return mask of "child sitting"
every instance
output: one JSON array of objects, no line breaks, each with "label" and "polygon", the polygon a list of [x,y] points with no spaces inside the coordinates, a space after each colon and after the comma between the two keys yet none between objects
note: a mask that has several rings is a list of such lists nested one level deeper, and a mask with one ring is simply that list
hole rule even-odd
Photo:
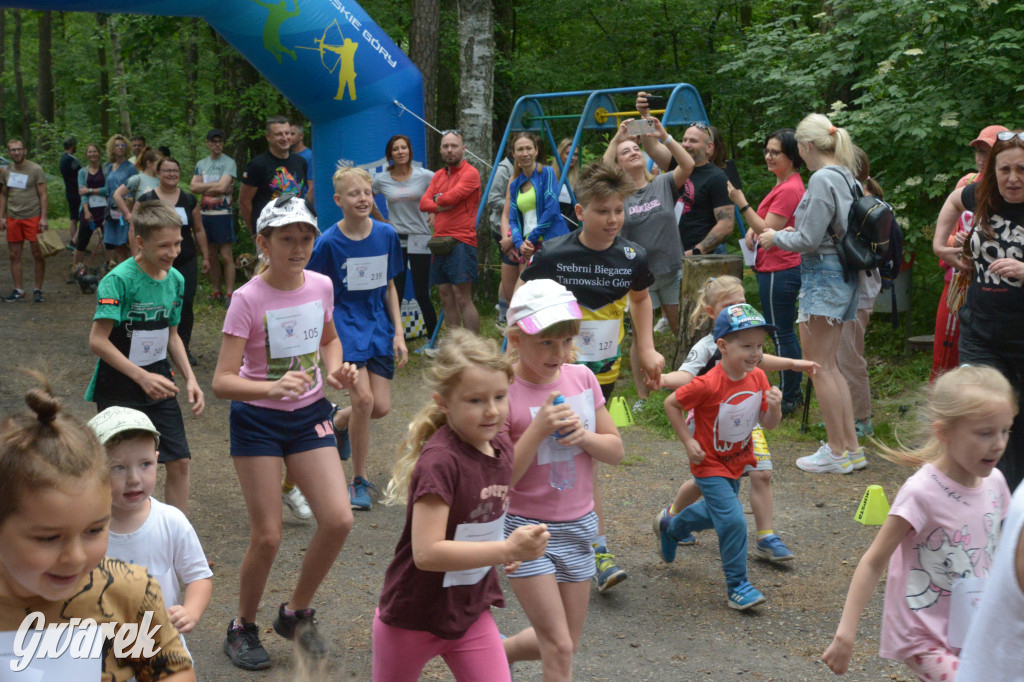
[{"label": "child sitting", "polygon": [[[108,556],[142,566],[160,583],[171,622],[180,633],[187,634],[193,630],[209,604],[212,592],[212,573],[194,529],[181,511],[151,497],[155,486],[160,434],[145,413],[129,408],[116,406],[108,408],[91,419],[88,423],[106,449],[110,470],[112,496]],[[185,585],[183,601],[178,581]]]},{"label": "child sitting", "polygon": [[[663,517],[658,522],[659,550],[664,562],[674,562],[678,542],[696,531],[714,527],[719,539],[720,553],[727,584],[728,603],[731,608],[745,610],[765,601],[764,595],[754,588],[747,579],[747,525],[738,495],[740,479],[746,466],[755,464],[751,434],[758,423],[771,430],[781,421],[781,390],[769,385],[764,372],[757,366],[761,359],[765,331],[772,328],[756,310],[745,303],[726,307],[716,318],[713,336],[722,357],[719,365],[674,392],[664,401],[668,419],[687,450],[691,471],[703,497],[671,518]],[[685,410],[694,411],[696,431],[691,436],[685,420]]]}]

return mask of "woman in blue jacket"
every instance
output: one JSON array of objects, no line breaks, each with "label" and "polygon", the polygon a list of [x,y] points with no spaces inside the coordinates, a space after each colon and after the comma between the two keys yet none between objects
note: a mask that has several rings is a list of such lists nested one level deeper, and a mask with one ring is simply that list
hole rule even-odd
[{"label": "woman in blue jacket", "polygon": [[512,243],[503,239],[503,248],[511,258],[520,257],[520,272],[534,252],[541,248],[542,242],[568,233],[568,228],[561,215],[558,197],[556,175],[551,167],[539,164],[540,140],[534,133],[520,132],[512,136],[512,145],[515,170],[509,184],[502,220],[502,234],[510,234]]}]

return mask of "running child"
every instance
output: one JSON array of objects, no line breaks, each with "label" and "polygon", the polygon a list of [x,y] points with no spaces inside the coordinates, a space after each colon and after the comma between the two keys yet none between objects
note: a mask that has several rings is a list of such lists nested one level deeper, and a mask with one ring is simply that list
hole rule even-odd
[{"label": "running child", "polygon": [[622,441],[607,409],[601,387],[591,369],[573,363],[574,341],[579,331],[582,314],[574,297],[565,287],[550,279],[535,279],[516,290],[507,313],[509,341],[514,349],[515,377],[509,391],[509,435],[516,444],[509,509],[504,528],[509,535],[524,526],[546,525],[551,536],[545,555],[522,564],[509,581],[532,626],[504,641],[509,662],[541,659],[544,680],[572,679],[573,654],[578,647],[588,609],[590,582],[596,571],[592,541],[598,530],[593,495],[593,461],[619,465],[625,455]]},{"label": "running child", "polygon": [[198,417],[204,409],[204,395],[193,373],[178,331],[184,295],[184,277],[171,266],[182,248],[181,220],[173,208],[159,201],[140,202],[135,208],[134,220],[137,255],[123,261],[100,280],[97,290],[98,302],[89,338],[90,350],[100,357],[84,398],[96,403],[98,412],[115,405],[134,408],[146,414],[163,436],[159,460],[166,468],[165,501],[186,513],[188,504],[190,453],[169,357],[185,382],[187,398],[194,416]]},{"label": "running child", "polygon": [[272,664],[260,641],[256,620],[259,604],[282,537],[280,486],[283,462],[290,476],[303,490],[318,525],[304,556],[299,577],[288,601],[280,604],[272,627],[282,637],[296,640],[306,655],[319,659],[328,655],[327,642],[318,634],[311,604],[317,589],[336,559],[353,524],[343,472],[330,421],[331,405],[324,396],[324,383],[338,390],[352,386],[356,378],[356,368],[342,361],[342,348],[332,323],[333,293],[329,278],[305,270],[318,232],[315,218],[303,199],[287,194],[265,205],[256,223],[256,241],[262,263],[260,273],[235,292],[224,321],[222,344],[212,386],[217,397],[232,400],[230,415],[230,452],[246,503],[251,537],[240,567],[239,615],[229,624],[223,650],[239,669],[260,670]]},{"label": "running child", "polygon": [[951,603],[961,598],[959,579],[989,576],[1002,523],[1010,509],[1010,492],[1001,471],[994,469],[1006,449],[1009,432],[1018,408],[1012,386],[1000,372],[992,368],[965,365],[941,375],[930,388],[928,400],[922,410],[922,424],[928,439],[917,449],[878,447],[882,456],[903,465],[920,467],[900,488],[883,525],[854,572],[837,632],[821,659],[837,674],[846,673],[851,659],[859,620],[886,567],[888,571],[882,619],[880,657],[903,661],[920,680],[954,679],[959,663],[959,648],[949,640]]},{"label": "running child", "polygon": [[512,373],[511,362],[494,343],[457,328],[448,334],[425,377],[433,397],[412,420],[385,496],[385,504],[407,502],[406,522],[385,576],[383,589],[373,622],[373,681],[378,682],[415,682],[429,660],[440,654],[459,681],[510,681],[505,651],[489,607],[505,605],[494,565],[504,563],[507,573],[544,552],[549,536],[544,524],[521,527],[504,539],[503,529],[513,465],[513,447],[504,429],[509,407],[508,394]]},{"label": "running child", "polygon": [[331,417],[338,437],[338,445],[342,460],[352,456],[354,476],[349,491],[352,509],[369,510],[372,505],[370,492],[378,492],[368,476],[369,422],[389,414],[391,404],[390,382],[396,369],[405,366],[407,355],[399,298],[393,282],[394,277],[404,270],[400,240],[393,227],[369,217],[374,205],[371,177],[363,169],[342,166],[333,176],[335,202],[346,216],[318,239],[309,266],[310,270],[327,275],[333,281],[335,326],[345,352],[345,359],[358,367],[360,377],[350,392],[350,407],[335,410]]},{"label": "running child", "polygon": [[[669,395],[665,402],[666,415],[686,449],[693,477],[703,497],[674,516],[660,518],[657,523],[660,555],[667,564],[674,561],[678,544],[696,531],[714,528],[718,536],[723,571],[725,575],[729,607],[744,611],[765,601],[765,597],[749,583],[747,572],[747,524],[738,495],[741,477],[746,468],[756,466],[752,442],[753,429],[759,422],[763,428],[772,429],[781,421],[781,390],[769,385],[765,373],[757,366],[761,359],[765,332],[772,329],[758,311],[745,303],[724,308],[716,318],[713,337],[722,356],[719,364]],[[685,410],[694,412],[695,428],[692,435],[686,423]]]},{"label": "running child", "polygon": [[[756,465],[745,467],[743,473],[750,477],[750,498],[758,533],[755,550],[759,556],[773,562],[791,561],[795,556],[774,531],[774,510],[771,484],[773,469],[770,451],[761,428],[756,426],[752,435]],[[690,328],[699,328],[707,319],[716,320],[721,311],[728,306],[745,303],[745,294],[741,280],[729,275],[708,278],[701,289],[697,304],[690,319]],[[720,357],[713,333],[709,333],[693,346],[678,371],[662,374],[661,388],[674,391],[707,372],[718,363]],[[694,479],[688,479],[680,487],[673,503],[660,512],[654,523],[656,534],[661,518],[673,516],[700,498],[701,492]],[[818,366],[815,362],[764,354],[759,365],[763,371],[793,370],[814,373]],[[696,539],[692,534],[679,543],[683,545],[695,545]]]},{"label": "running child", "polygon": [[[535,252],[520,278],[524,282],[539,279],[551,279],[565,287],[574,295],[583,315],[577,346],[577,362],[590,368],[597,377],[605,401],[609,400],[619,373],[622,343],[625,331],[624,320],[627,303],[633,323],[633,343],[639,347],[639,361],[653,389],[657,386],[665,361],[653,345],[653,311],[648,289],[654,281],[644,248],[619,236],[625,215],[625,200],[635,192],[632,182],[620,168],[595,162],[585,167],[575,188],[577,202],[575,211],[582,228],[546,242],[542,251]],[[598,590],[602,592],[626,579],[627,573],[616,565],[604,534],[602,505],[595,466],[594,501],[599,527],[594,543],[596,568],[595,580]]]},{"label": "running child", "polygon": [[[95,622],[139,625],[139,631],[152,633],[152,655],[119,656],[113,641],[104,646],[101,660],[75,660],[75,679],[111,681],[129,679],[195,682],[192,662],[168,616],[157,580],[148,576],[145,568],[105,556],[111,510],[110,470],[105,452],[93,432],[77,418],[65,412],[48,386],[30,390],[25,399],[31,411],[8,415],[0,424],[0,631],[17,631],[29,613],[41,612],[46,624],[67,623],[91,617]],[[138,640],[126,642],[133,647]]]},{"label": "running child", "polygon": [[[192,632],[208,605],[212,594],[212,572],[196,533],[184,513],[151,497],[156,483],[156,472],[160,434],[146,415],[138,410],[116,406],[108,408],[91,419],[88,424],[105,448],[109,464],[112,500],[109,539],[107,556],[145,567],[149,574],[159,581],[171,622],[182,635]],[[179,587],[179,582],[185,586],[183,596]]]}]

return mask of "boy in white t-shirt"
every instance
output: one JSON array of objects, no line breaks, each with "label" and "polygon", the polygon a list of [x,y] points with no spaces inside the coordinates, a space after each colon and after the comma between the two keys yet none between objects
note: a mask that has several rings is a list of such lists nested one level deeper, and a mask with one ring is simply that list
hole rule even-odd
[{"label": "boy in white t-shirt", "polygon": [[[196,533],[182,511],[151,497],[156,482],[157,458],[160,435],[147,415],[131,408],[115,406],[98,413],[88,423],[106,449],[111,471],[111,518],[107,556],[145,567],[160,584],[171,622],[180,633],[187,634],[195,628],[208,605],[212,595],[212,573]],[[179,582],[185,585],[183,600]]]}]

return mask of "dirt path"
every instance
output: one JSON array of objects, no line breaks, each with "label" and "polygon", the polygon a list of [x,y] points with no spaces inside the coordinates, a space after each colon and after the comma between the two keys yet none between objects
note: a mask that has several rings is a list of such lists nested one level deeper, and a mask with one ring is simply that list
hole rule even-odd
[{"label": "dirt path", "polygon": [[[637,426],[623,431],[627,454],[625,466],[602,471],[609,541],[629,579],[604,595],[594,593],[574,671],[579,680],[820,680],[832,675],[817,659],[832,637],[854,566],[877,530],[854,523],[852,517],[867,483],[882,483],[890,500],[907,473],[874,457],[868,470],[848,476],[812,476],[795,469],[794,459],[813,450],[815,446],[768,437],[775,461],[775,527],[798,557],[792,564],[781,568],[750,558],[750,579],[769,599],[756,613],[739,613],[727,608],[715,535],[705,531],[694,548],[681,548],[675,564],[665,565],[658,556],[650,522],[659,507],[668,503],[685,475],[682,447]],[[214,398],[209,386],[219,344],[220,311],[201,310],[192,349],[201,362],[196,372],[209,400],[207,410],[199,419],[185,419],[193,453],[191,519],[215,568],[214,598],[201,623],[188,640],[201,680],[292,680],[290,647],[269,629],[277,604],[286,600],[314,526],[286,515],[284,541],[259,614],[264,643],[276,665],[269,673],[245,673],[233,668],[221,651],[224,632],[237,604],[237,567],[246,546],[248,530],[245,509],[228,454],[227,403]],[[50,259],[45,303],[0,304],[0,414],[25,407],[21,400],[29,381],[14,370],[18,367],[36,368],[47,374],[72,411],[88,419],[95,409],[81,399],[95,361],[86,343],[95,300],[63,282],[70,254]],[[404,520],[404,509],[377,506],[371,512],[357,512],[355,529],[315,601],[321,628],[334,646],[329,679],[370,679],[370,625],[382,579]],[[385,420],[373,424],[370,477],[381,487],[387,482],[392,455],[411,416],[427,397],[419,382],[419,356],[393,382],[394,410]],[[906,667],[877,657],[881,604],[881,587],[865,612],[849,680],[912,680]],[[508,608],[495,611],[500,630],[512,634],[527,622],[507,585]],[[0,294],[12,289],[5,245],[0,245]],[[519,663],[515,670],[517,680],[540,679],[539,664]],[[423,679],[451,679],[445,667],[434,663]]]}]

